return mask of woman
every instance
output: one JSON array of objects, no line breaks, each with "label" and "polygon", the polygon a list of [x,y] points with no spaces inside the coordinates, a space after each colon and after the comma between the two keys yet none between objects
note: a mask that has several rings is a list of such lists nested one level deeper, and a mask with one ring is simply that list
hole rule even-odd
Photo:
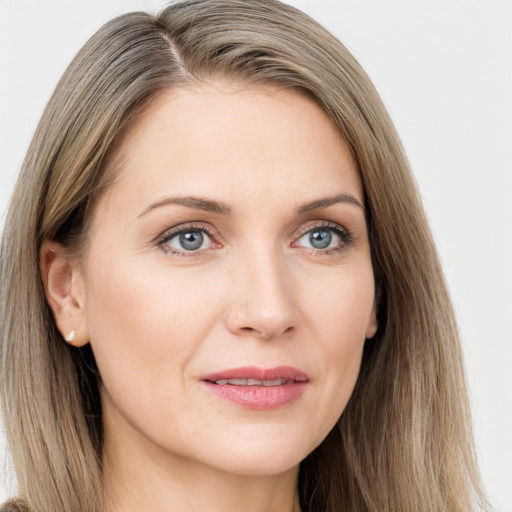
[{"label": "woman", "polygon": [[398,138],[374,88],[356,61],[337,40],[301,12],[272,0],[258,2],[199,0],[173,4],[156,17],[141,13],[122,16],[104,26],[81,50],[58,84],[31,145],[11,205],[2,244],[2,397],[7,434],[20,487],[19,505],[33,511],[206,510],[332,511],[471,510],[484,505],[473,453],[459,343],[453,315],[424,214]]}]

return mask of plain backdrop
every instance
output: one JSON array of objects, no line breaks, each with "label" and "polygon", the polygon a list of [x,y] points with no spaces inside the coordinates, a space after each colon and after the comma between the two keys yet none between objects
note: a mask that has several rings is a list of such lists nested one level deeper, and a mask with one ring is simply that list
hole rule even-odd
[{"label": "plain backdrop", "polygon": [[[491,502],[498,512],[512,512],[512,338],[511,333],[512,293],[512,1],[508,0],[330,0],[297,0],[289,2],[307,12],[331,30],[355,54],[378,88],[400,133],[420,187],[454,301],[463,340],[480,465]],[[10,195],[25,152],[42,111],[60,75],[79,48],[103,23],[115,15],[134,10],[158,11],[166,2],[155,0],[96,0],[78,1],[0,0],[0,203],[1,227]],[[0,500],[16,491],[4,445],[0,442],[0,459],[6,461],[0,480]]]}]

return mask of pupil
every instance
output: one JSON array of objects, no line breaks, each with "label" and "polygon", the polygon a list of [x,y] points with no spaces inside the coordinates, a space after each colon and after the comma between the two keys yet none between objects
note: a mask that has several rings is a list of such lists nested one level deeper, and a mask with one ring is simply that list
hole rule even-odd
[{"label": "pupil", "polygon": [[332,238],[331,233],[327,230],[324,229],[320,230],[316,230],[310,233],[310,239],[311,245],[315,248],[319,249],[323,249],[329,246]]},{"label": "pupil", "polygon": [[201,232],[197,231],[193,231],[189,232],[180,234],[180,242],[183,248],[187,250],[195,250],[200,248],[203,242],[203,236]]}]

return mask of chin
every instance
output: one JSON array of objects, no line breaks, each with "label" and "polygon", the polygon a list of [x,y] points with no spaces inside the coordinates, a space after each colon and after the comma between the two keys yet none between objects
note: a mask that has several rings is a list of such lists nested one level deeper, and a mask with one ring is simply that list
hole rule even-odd
[{"label": "chin", "polygon": [[295,441],[291,435],[270,437],[268,433],[262,434],[252,442],[246,440],[228,440],[227,446],[223,443],[216,443],[215,449],[203,454],[203,458],[209,459],[209,464],[229,473],[248,476],[271,476],[286,473],[297,467],[300,463],[314,448],[308,445],[302,440]]}]

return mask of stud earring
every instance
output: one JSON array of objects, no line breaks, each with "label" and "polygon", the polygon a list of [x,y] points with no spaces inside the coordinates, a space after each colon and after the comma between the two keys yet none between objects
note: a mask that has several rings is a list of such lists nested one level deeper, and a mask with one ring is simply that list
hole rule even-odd
[{"label": "stud earring", "polygon": [[75,339],[76,335],[76,329],[74,329],[65,337],[65,341],[67,342],[71,342]]}]

